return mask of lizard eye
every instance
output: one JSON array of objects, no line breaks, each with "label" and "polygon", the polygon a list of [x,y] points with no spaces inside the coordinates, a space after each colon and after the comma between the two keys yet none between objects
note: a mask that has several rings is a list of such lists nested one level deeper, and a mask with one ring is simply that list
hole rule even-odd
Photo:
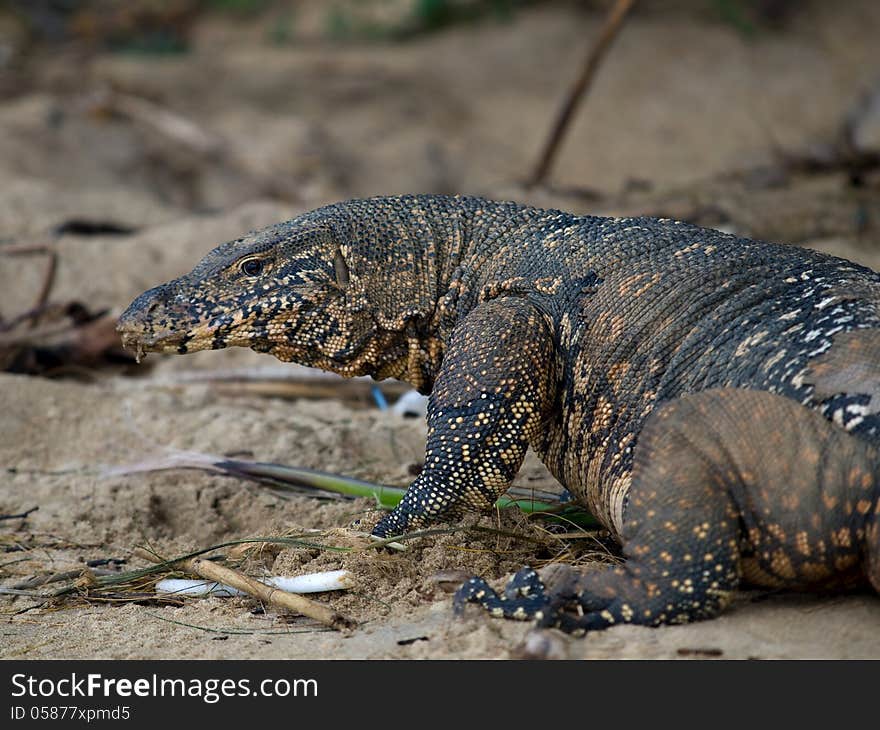
[{"label": "lizard eye", "polygon": [[239,270],[245,275],[251,277],[257,277],[263,272],[263,261],[256,258],[249,258],[251,259],[246,259],[239,263]]}]

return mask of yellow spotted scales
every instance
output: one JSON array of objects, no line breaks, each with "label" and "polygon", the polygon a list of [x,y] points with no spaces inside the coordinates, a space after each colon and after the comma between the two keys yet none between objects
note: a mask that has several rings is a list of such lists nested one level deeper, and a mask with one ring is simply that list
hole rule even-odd
[{"label": "yellow spotted scales", "polygon": [[531,446],[565,487],[623,543],[626,565],[587,575],[568,570],[549,592],[533,570],[523,569],[500,596],[478,577],[467,582],[456,595],[456,607],[475,600],[493,613],[579,631],[632,622],[653,625],[712,617],[724,607],[740,582],[805,589],[880,586],[877,470],[880,435],[880,275],[849,262],[810,251],[740,238],[668,219],[591,217],[469,197],[423,195],[373,198],[329,205],[217,247],[189,273],[138,296],[119,321],[123,341],[140,351],[178,352],[240,345],[340,374],[401,378],[430,396],[425,466],[398,507],[379,522],[373,533],[384,538],[460,516],[465,510],[486,510],[506,490]]}]

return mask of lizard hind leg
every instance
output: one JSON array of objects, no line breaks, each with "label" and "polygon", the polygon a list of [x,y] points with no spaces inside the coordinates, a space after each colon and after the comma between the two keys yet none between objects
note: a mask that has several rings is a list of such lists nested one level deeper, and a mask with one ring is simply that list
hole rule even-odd
[{"label": "lizard hind leg", "polygon": [[[761,585],[805,588],[818,585],[847,587],[867,575],[876,588],[880,571],[880,537],[875,518],[878,502],[876,450],[801,404],[766,392],[723,389],[686,396],[661,406],[645,423],[636,450],[623,532],[625,565],[571,577],[541,596],[540,622],[573,632],[600,629],[620,623],[655,625],[712,618],[727,606],[742,576]],[[536,590],[527,603],[517,596],[461,595],[509,616],[522,617],[523,611],[538,604]]]},{"label": "lizard hind leg", "polygon": [[695,447],[691,437],[693,404],[672,403],[661,418],[653,416],[643,430],[637,450],[624,527],[624,550],[627,560],[626,565],[585,573],[570,568],[558,572],[547,591],[541,583],[527,597],[516,594],[523,570],[515,576],[501,597],[479,579],[470,579],[456,594],[456,605],[460,608],[465,601],[477,602],[496,616],[538,619],[543,626],[555,626],[572,633],[601,629],[621,623],[654,625],[711,617],[726,605],[739,580],[738,514],[724,487],[723,478],[700,447]]}]

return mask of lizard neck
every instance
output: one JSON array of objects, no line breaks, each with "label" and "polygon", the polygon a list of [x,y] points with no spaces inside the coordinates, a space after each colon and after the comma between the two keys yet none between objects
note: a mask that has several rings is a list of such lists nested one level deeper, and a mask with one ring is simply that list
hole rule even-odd
[{"label": "lizard neck", "polygon": [[496,268],[501,260],[512,265],[521,253],[516,244],[516,232],[538,219],[563,213],[545,211],[513,203],[491,201],[470,197],[433,195],[413,195],[352,201],[316,211],[334,226],[352,275],[346,296],[346,307],[351,317],[369,322],[376,340],[363,343],[372,358],[366,370],[376,378],[394,377],[406,381],[423,393],[430,393],[454,325],[479,302],[485,273]]}]

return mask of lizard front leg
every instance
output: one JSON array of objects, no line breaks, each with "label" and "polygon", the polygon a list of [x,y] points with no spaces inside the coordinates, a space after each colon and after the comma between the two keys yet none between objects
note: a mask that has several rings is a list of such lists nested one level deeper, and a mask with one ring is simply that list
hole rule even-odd
[{"label": "lizard front leg", "polygon": [[378,523],[372,533],[380,538],[398,535],[443,519],[457,518],[467,509],[481,511],[490,509],[500,495],[506,491],[520,467],[530,441],[536,435],[553,399],[556,357],[551,328],[546,316],[525,298],[507,297],[480,303],[455,327],[429,400],[427,445],[424,469],[408,489],[401,503]]}]

